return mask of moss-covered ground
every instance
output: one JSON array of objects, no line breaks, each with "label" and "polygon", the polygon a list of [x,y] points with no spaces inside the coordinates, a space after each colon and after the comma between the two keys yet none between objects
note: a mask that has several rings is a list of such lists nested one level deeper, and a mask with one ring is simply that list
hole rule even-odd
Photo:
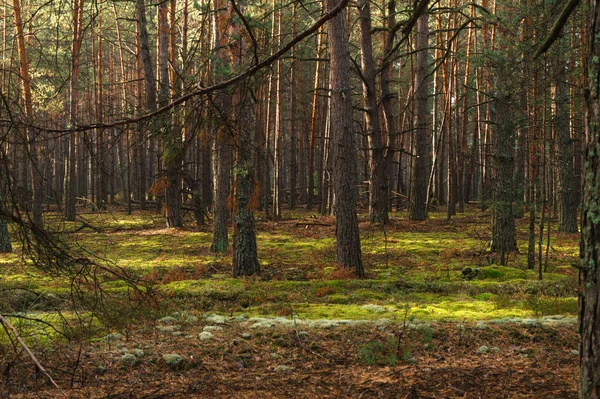
[{"label": "moss-covered ground", "polygon": [[[160,216],[150,212],[127,215],[118,212],[81,215],[83,220],[96,228],[77,230],[78,222],[60,226],[66,231],[66,240],[76,247],[142,276],[155,290],[174,304],[196,310],[279,316],[293,313],[308,318],[326,318],[371,319],[383,316],[394,318],[404,317],[405,313],[423,320],[483,320],[506,317],[531,317],[558,314],[574,316],[576,312],[576,269],[570,266],[577,262],[578,236],[561,234],[551,231],[547,255],[542,260],[544,271],[542,280],[538,280],[538,270],[526,270],[527,234],[524,220],[519,222],[519,253],[511,255],[508,266],[491,265],[488,251],[490,236],[489,215],[481,213],[474,207],[449,221],[441,214],[433,213],[426,222],[409,222],[403,213],[393,213],[391,224],[384,227],[361,222],[362,249],[367,278],[358,280],[335,267],[334,219],[298,211],[284,214],[283,221],[275,223],[257,218],[258,245],[262,271],[259,277],[242,280],[230,278],[231,252],[219,256],[210,252],[211,230],[209,225],[200,228],[166,229]],[[71,290],[66,281],[43,275],[20,257],[18,242],[15,254],[0,256],[0,274],[3,287],[24,288],[43,294],[66,295]],[[43,308],[45,301],[33,302],[24,295],[19,311]],[[111,280],[104,283],[106,290],[127,290],[122,282]],[[380,311],[374,312],[364,305],[378,305]],[[468,268],[475,272],[466,275],[462,272]],[[543,251],[545,256],[547,244],[545,240]]]},{"label": "moss-covered ground", "polygon": [[[519,253],[510,254],[508,266],[493,265],[489,249],[491,236],[490,215],[472,207],[448,221],[443,212],[433,212],[426,222],[409,222],[405,213],[393,213],[390,224],[384,227],[367,223],[364,215],[359,215],[363,258],[367,277],[359,280],[336,266],[335,252],[334,219],[303,211],[284,211],[282,222],[274,223],[257,215],[258,253],[262,268],[260,276],[244,279],[230,278],[231,252],[219,255],[210,252],[211,224],[196,229],[190,219],[182,229],[165,229],[162,217],[151,212],[137,212],[127,215],[117,210],[111,212],[82,214],[78,222],[66,223],[47,215],[47,224],[77,251],[102,263],[121,267],[137,276],[154,294],[151,305],[134,311],[129,306],[133,301],[130,288],[121,279],[107,276],[98,281],[111,298],[123,299],[123,306],[106,313],[83,307],[73,310],[68,299],[73,296],[73,279],[46,275],[21,256],[19,242],[14,240],[15,254],[0,255],[0,289],[3,293],[2,305],[28,342],[52,351],[51,338],[62,332],[70,339],[77,336],[112,347],[105,334],[118,332],[126,337],[133,336],[165,315],[186,314],[202,319],[206,314],[217,314],[232,320],[254,320],[268,328],[278,323],[270,320],[288,320],[286,334],[298,334],[301,326],[335,326],[366,322],[382,331],[372,349],[355,343],[352,350],[359,366],[410,364],[412,360],[399,349],[398,330],[407,324],[433,325],[433,331],[468,327],[471,335],[480,333],[475,325],[534,325],[552,332],[552,327],[540,327],[541,320],[560,321],[573,341],[573,322],[577,312],[577,271],[572,265],[578,262],[578,234],[557,234],[555,223],[551,225],[548,243],[544,238],[541,281],[537,270],[527,270],[527,220],[517,220]],[[424,338],[416,338],[420,342],[435,342],[436,354],[444,343],[436,340],[430,327],[424,327]],[[497,329],[505,350],[509,350],[512,331]],[[344,332],[331,332],[324,340],[338,340]],[[482,339],[470,337],[474,351]],[[495,347],[491,335],[484,346]],[[394,333],[383,334],[389,322]],[[247,360],[254,365],[263,354]],[[88,332],[77,327],[83,319]],[[306,351],[318,357],[319,348]],[[567,347],[576,348],[576,341],[568,342]],[[532,335],[515,326],[519,334]],[[519,336],[514,342],[526,341],[525,336]],[[299,346],[306,349],[299,334]],[[95,365],[98,376],[104,372]],[[244,327],[235,327],[241,335]],[[278,342],[277,336],[267,344]],[[572,356],[566,348],[565,356]],[[6,336],[1,343],[8,344]]]}]

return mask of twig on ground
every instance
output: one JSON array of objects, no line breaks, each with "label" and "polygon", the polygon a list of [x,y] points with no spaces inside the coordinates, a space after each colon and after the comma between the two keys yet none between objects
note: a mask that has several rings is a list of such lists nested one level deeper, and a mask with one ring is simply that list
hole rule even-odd
[{"label": "twig on ground", "polygon": [[22,339],[19,334],[16,328],[11,324],[9,320],[5,318],[1,313],[0,316],[0,322],[10,329],[19,343],[28,354],[29,356],[41,372],[47,377],[51,384],[61,392],[63,396],[67,397],[66,393],[62,390],[45,369],[30,349]]}]

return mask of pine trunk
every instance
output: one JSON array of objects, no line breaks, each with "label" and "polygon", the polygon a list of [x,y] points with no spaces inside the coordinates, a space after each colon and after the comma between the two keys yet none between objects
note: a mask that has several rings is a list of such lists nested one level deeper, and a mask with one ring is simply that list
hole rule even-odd
[{"label": "pine trunk", "polygon": [[586,142],[583,193],[581,215],[580,270],[579,278],[580,284],[579,307],[579,330],[581,338],[580,349],[580,399],[600,399],[600,250],[600,155],[598,151],[600,144],[600,62],[600,0],[589,0],[587,4],[588,32],[587,56],[584,75],[587,79],[585,92],[586,114]]},{"label": "pine trunk", "polygon": [[[334,156],[333,166],[336,215],[336,228],[337,258],[339,266],[352,269],[357,277],[364,277],[364,271],[362,261],[356,206],[357,194],[356,186],[357,166],[355,141],[353,127],[350,73],[350,58],[348,44],[348,29],[346,19],[345,9],[327,22],[330,54],[331,112],[331,128]],[[337,5],[337,0],[327,0],[327,6],[330,11]]]},{"label": "pine trunk", "polygon": [[369,151],[369,219],[371,223],[388,223],[389,219],[387,206],[388,192],[388,166],[385,158],[379,119],[378,98],[376,90],[374,62],[372,53],[371,22],[370,0],[360,0],[358,4],[360,20],[361,62],[363,90],[363,99],[365,110],[365,120]]},{"label": "pine trunk", "polygon": [[409,212],[409,219],[417,221],[426,219],[427,190],[429,171],[429,149],[428,108],[429,87],[428,58],[428,36],[429,32],[428,23],[428,16],[426,12],[418,18],[415,42],[417,54],[416,70],[414,79],[416,110],[415,149],[415,156],[413,157],[412,176],[412,184],[410,193]]}]

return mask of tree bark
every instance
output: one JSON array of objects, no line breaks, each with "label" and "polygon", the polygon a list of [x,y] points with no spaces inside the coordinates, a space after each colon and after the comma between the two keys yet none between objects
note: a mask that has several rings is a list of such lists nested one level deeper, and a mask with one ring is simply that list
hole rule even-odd
[{"label": "tree bark", "polygon": [[[73,32],[71,54],[71,71],[69,91],[69,124],[72,128],[76,125],[78,96],[77,83],[80,60],[80,52],[83,29],[82,23],[83,15],[83,4],[84,0],[75,0],[73,4],[72,16],[73,28]],[[75,221],[76,217],[76,200],[78,177],[76,162],[78,154],[76,150],[78,138],[78,134],[72,132],[69,137],[66,180],[65,187],[67,191],[65,197],[65,216],[67,221]]]},{"label": "tree bark", "polygon": [[378,98],[376,90],[376,79],[374,65],[371,32],[371,19],[370,0],[360,0],[358,4],[360,19],[361,60],[363,95],[363,101],[365,109],[365,122],[368,140],[369,154],[369,219],[371,223],[381,223],[385,224],[389,222],[388,209],[388,180],[389,168],[384,156],[384,149],[382,141],[382,133],[380,127],[378,103]]},{"label": "tree bark", "polygon": [[[20,0],[13,0],[13,9],[17,41],[17,49],[19,57],[20,67],[19,69],[22,81],[23,98],[25,107],[25,113],[29,123],[33,123],[34,118],[31,88],[31,80],[29,70],[29,63],[25,46],[24,25],[22,17],[22,12]],[[39,161],[38,149],[36,141],[37,137],[36,133],[32,127],[27,127],[26,134],[28,145],[28,154],[31,165],[29,169],[30,170],[32,185],[32,205],[33,220],[39,227],[43,227],[42,212],[42,186],[43,182],[41,172],[39,169]]]},{"label": "tree bark", "polygon": [[558,231],[566,233],[578,233],[577,216],[577,211],[578,205],[576,195],[576,186],[577,182],[574,176],[574,168],[573,163],[574,151],[573,142],[570,135],[569,116],[569,102],[566,78],[566,69],[559,58],[557,68],[554,127],[558,148],[558,159],[559,194],[560,198],[559,205],[559,222]]},{"label": "tree bark", "polygon": [[581,215],[580,268],[579,278],[580,286],[579,303],[580,361],[580,372],[579,393],[581,399],[600,399],[600,207],[600,155],[598,151],[600,144],[600,64],[600,0],[588,0],[586,12],[588,33],[586,61],[583,75],[587,80],[585,88],[586,122],[586,142],[583,193]]},{"label": "tree bark", "polygon": [[428,108],[429,85],[428,68],[428,36],[429,32],[428,23],[428,14],[425,13],[418,18],[415,42],[415,48],[417,53],[416,70],[414,82],[416,107],[416,127],[415,132],[416,150],[413,158],[412,177],[412,185],[410,194],[409,211],[409,219],[417,221],[426,219],[427,187],[429,172],[429,133],[427,107]]},{"label": "tree bark", "polygon": [[[364,271],[362,260],[356,206],[357,193],[356,186],[356,176],[357,170],[355,141],[353,127],[349,57],[348,40],[348,30],[345,9],[327,22],[330,53],[331,111],[331,130],[334,149],[334,187],[336,199],[336,231],[337,259],[339,266],[352,269],[357,277],[364,277]],[[327,0],[327,6],[330,11],[337,5],[337,0]]]},{"label": "tree bark", "polygon": [[[213,233],[213,240],[211,246],[211,252],[222,253],[226,252],[229,244],[227,227],[229,218],[228,199],[230,191],[231,149],[231,135],[225,125],[225,121],[221,118],[215,117],[219,125],[216,129],[216,136],[214,142],[214,165],[213,169],[215,178],[214,183],[215,191]],[[225,32],[229,11],[221,11],[227,8],[223,1],[214,5],[213,15],[212,40],[211,46],[213,50],[226,43]],[[217,109],[214,110],[215,115],[231,106],[229,93],[219,93],[215,101]],[[216,79],[216,72],[220,63],[228,63],[228,59],[224,56],[219,57],[215,56],[211,61],[210,70],[211,79]]]},{"label": "tree bark", "polygon": [[[492,242],[491,251],[499,255],[495,262],[504,265],[508,264],[508,253],[518,251],[513,210],[515,196],[514,181],[514,161],[515,154],[514,148],[516,127],[512,118],[513,110],[511,106],[512,96],[509,88],[503,86],[509,77],[499,74],[495,97],[491,106],[491,112],[492,118],[495,122],[494,141],[494,168],[496,174],[493,187],[493,198],[494,204],[492,218]],[[509,70],[508,66],[503,65],[498,69]]]}]

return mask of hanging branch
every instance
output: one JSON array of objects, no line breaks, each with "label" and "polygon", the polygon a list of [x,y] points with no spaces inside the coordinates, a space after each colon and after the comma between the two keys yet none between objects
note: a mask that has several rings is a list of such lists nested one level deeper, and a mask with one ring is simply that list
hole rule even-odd
[{"label": "hanging branch", "polygon": [[536,52],[533,59],[536,59],[542,54],[546,52],[559,37],[562,29],[566,24],[568,19],[577,6],[581,0],[568,0],[570,1],[566,4],[558,18],[554,24],[549,34],[544,41],[541,46]]}]

